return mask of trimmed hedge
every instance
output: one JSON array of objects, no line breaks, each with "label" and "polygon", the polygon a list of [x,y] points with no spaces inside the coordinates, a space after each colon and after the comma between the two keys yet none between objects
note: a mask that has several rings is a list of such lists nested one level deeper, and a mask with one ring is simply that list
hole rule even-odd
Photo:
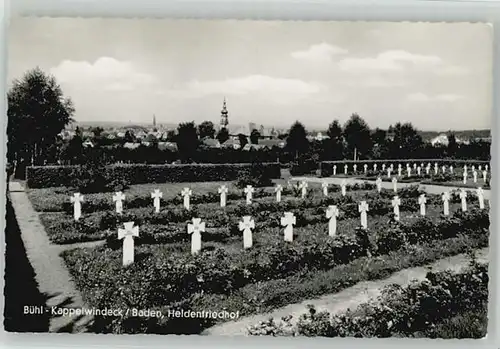
[{"label": "trimmed hedge", "polygon": [[[135,164],[131,165],[113,165],[105,167],[110,179],[115,180],[122,179],[131,184],[181,182],[218,181],[228,181],[235,180],[241,176],[250,173],[253,167],[252,164],[177,164],[154,165]],[[26,183],[29,188],[38,188],[64,186],[71,186],[72,181],[79,176],[79,172],[82,168],[78,166],[34,166],[26,168]],[[261,163],[263,174],[270,178],[280,178],[281,174],[280,163]]]},{"label": "trimmed hedge", "polygon": [[[441,159],[440,159],[385,159],[381,160],[360,160],[356,161],[352,160],[326,161],[322,161],[320,164],[320,169],[321,177],[328,177],[333,175],[333,166],[337,164],[337,174],[343,174],[343,167],[346,163],[347,165],[358,164],[358,173],[363,174],[363,165],[368,163],[370,171],[373,167],[373,163],[390,165],[392,163],[396,164],[400,163],[404,164],[409,163],[425,163],[423,164],[431,163],[432,170],[434,167],[434,163],[438,163],[439,166],[445,165],[462,166],[466,164],[469,166],[472,165],[478,166],[479,165],[490,165],[490,161],[472,160]],[[352,172],[352,166],[349,166],[349,172]],[[394,172],[392,173],[397,173],[397,165]],[[403,170],[405,170],[407,166],[403,166]],[[416,172],[412,169],[413,175]]]}]

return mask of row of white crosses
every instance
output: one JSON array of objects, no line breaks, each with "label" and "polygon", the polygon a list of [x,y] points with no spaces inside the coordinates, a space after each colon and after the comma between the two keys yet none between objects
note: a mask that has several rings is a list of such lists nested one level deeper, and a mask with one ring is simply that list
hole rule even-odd
[{"label": "row of white crosses", "polygon": [[[418,176],[420,176],[423,169],[424,169],[424,164],[422,163],[419,167],[415,162],[413,165],[413,171],[416,171]],[[389,179],[391,176],[391,172],[394,171],[394,167],[392,163],[387,169],[387,175]],[[412,172],[412,169],[408,163],[406,167],[407,176],[410,177]],[[439,169],[437,161],[434,165],[434,174],[439,174]],[[431,165],[429,162],[425,168],[427,175],[430,175]],[[398,166],[398,176],[402,176],[403,169],[401,163]],[[333,175],[337,175],[337,165],[333,164]],[[485,165],[485,168],[483,172],[483,176],[485,179],[488,169],[488,165]],[[344,166],[344,174],[347,175],[348,173],[348,166],[346,163]],[[454,173],[454,169],[452,165],[450,165],[449,168],[450,173],[453,174]],[[368,164],[363,165],[365,175],[368,169]],[[357,173],[357,164],[353,164],[353,171]],[[375,162],[373,165],[373,170],[377,172],[377,165]],[[446,173],[446,166],[442,165],[442,173]],[[382,171],[384,172],[386,169],[386,165],[382,163]],[[472,165],[471,168],[473,174],[476,170],[474,165]],[[464,173],[468,172],[467,171],[467,165],[464,165]],[[479,165],[477,170],[481,171],[483,166]]]},{"label": "row of white crosses", "polygon": [[[71,198],[71,202],[74,206],[74,218],[77,222],[81,216],[81,204],[83,201],[83,195],[76,193]],[[115,207],[116,213],[121,214],[123,211],[123,202],[125,199],[125,194],[120,191],[113,194],[113,200],[115,203]],[[164,194],[157,189],[155,189],[151,196],[156,213],[160,212],[160,200]],[[190,197],[192,193],[191,189],[186,187],[181,192],[183,199],[184,208],[188,210],[190,209]],[[227,186],[223,185],[218,189],[220,196],[220,206],[224,208],[227,204],[227,196],[228,190]],[[251,205],[254,191],[254,188],[249,184],[244,190],[246,197],[246,203]],[[308,183],[305,180],[299,183],[298,187],[301,192],[301,197],[305,198],[307,194]],[[283,189],[282,185],[278,184],[274,190],[276,194],[276,202],[281,202],[281,193]],[[342,196],[346,196],[347,181],[344,179],[340,184]],[[322,188],[324,196],[328,196],[328,182],[322,182]],[[380,192],[382,188],[382,181],[379,176],[376,181],[377,191]],[[397,178],[394,176],[392,180],[394,192],[397,192]],[[474,170],[473,174],[475,184],[477,181],[477,172]],[[486,181],[487,175],[486,170],[482,172],[485,183]],[[467,178],[467,174],[464,170],[464,183],[466,183]],[[398,173],[401,173],[401,164],[398,167]],[[391,168],[390,166],[387,173],[390,174]],[[410,170],[409,166],[406,170]]]},{"label": "row of white crosses", "polygon": [[[118,229],[118,238],[123,240],[123,266],[133,263],[134,259],[134,243],[133,238],[139,236],[139,228],[134,226],[134,222],[126,222],[123,229]],[[198,254],[201,249],[201,233],[205,232],[206,228],[205,223],[199,218],[192,218],[192,223],[188,223],[187,230],[188,234],[191,234],[191,253],[194,255]],[[238,225],[239,230],[243,232],[243,248],[247,249],[252,247],[252,229],[255,229],[255,222],[251,216],[244,216]],[[285,212],[280,222],[284,229],[284,240],[288,242],[293,242],[293,227],[296,223],[296,218],[292,212]],[[329,236],[334,237],[337,231],[337,218],[340,212],[336,205],[330,205],[326,211],[326,218],[329,220],[328,225],[328,232]],[[358,206],[362,228],[367,229],[367,213],[370,207],[366,201],[361,201]],[[401,200],[398,196],[394,196],[391,202],[395,218],[398,222],[400,219],[400,210]],[[448,191],[442,194],[444,215],[449,215],[449,205],[450,195]],[[427,199],[424,194],[420,194],[418,201],[420,206],[420,215],[425,216]],[[462,211],[467,211],[467,192],[462,189],[460,194]],[[477,193],[480,209],[484,209],[484,200],[482,188],[478,188]]]}]

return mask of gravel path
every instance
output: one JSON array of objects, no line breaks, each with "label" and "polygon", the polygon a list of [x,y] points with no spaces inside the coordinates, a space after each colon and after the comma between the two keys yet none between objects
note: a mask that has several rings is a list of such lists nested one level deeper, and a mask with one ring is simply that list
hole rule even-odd
[{"label": "gravel path", "polygon": [[[9,187],[9,193],[21,233],[22,240],[25,247],[27,256],[35,272],[35,277],[40,292],[47,296],[46,311],[51,317],[50,321],[49,332],[82,332],[92,318],[88,317],[53,316],[51,307],[78,308],[86,307],[70,276],[59,253],[64,249],[72,247],[68,246],[62,247],[51,243],[43,226],[40,221],[37,213],[33,208],[21,184],[17,182],[10,182]],[[30,305],[30,300],[26,298],[26,305]]]},{"label": "gravel path", "polygon": [[[337,313],[341,313],[350,308],[352,309],[365,302],[380,295],[381,288],[391,284],[408,285],[411,280],[415,279],[420,281],[425,279],[425,277],[430,268],[435,271],[441,271],[448,270],[459,271],[469,265],[469,260],[466,254],[461,254],[455,256],[442,259],[423,267],[408,268],[395,273],[388,278],[382,280],[368,281],[364,281],[337,293],[325,295],[319,298],[307,300],[302,302],[285,306],[269,313],[240,318],[239,320],[228,322],[209,328],[202,334],[207,335],[247,335],[247,328],[252,325],[256,325],[261,321],[265,321],[272,317],[274,319],[278,321],[284,316],[293,315],[292,323],[296,322],[300,315],[307,311],[306,305],[314,305],[318,311],[326,310],[332,314]],[[488,261],[488,248],[478,251],[477,256],[479,261]]]}]

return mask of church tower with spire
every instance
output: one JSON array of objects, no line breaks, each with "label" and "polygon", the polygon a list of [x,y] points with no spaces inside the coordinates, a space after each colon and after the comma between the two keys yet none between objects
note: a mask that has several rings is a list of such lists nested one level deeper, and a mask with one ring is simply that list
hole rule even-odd
[{"label": "church tower with spire", "polygon": [[224,98],[222,111],[221,112],[220,128],[227,128],[228,122],[228,111],[226,105],[226,99]]},{"label": "church tower with spire", "polygon": [[153,113],[153,127],[156,127],[156,117]]}]

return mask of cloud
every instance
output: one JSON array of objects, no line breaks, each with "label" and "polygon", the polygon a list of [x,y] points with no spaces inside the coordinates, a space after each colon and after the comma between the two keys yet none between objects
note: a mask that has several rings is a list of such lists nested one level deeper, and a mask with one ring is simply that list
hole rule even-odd
[{"label": "cloud", "polygon": [[313,62],[324,62],[331,61],[334,55],[348,54],[348,50],[340,47],[331,45],[326,43],[322,43],[310,46],[308,50],[302,51],[296,51],[291,53],[291,57],[298,60],[303,60]]},{"label": "cloud", "polygon": [[338,65],[341,70],[346,71],[364,71],[368,70],[391,71],[400,71],[405,69],[406,65],[412,65],[417,66],[419,65],[434,66],[441,64],[442,60],[436,56],[432,56],[413,54],[403,50],[389,50],[381,53],[374,57],[354,58],[346,58],[339,61]]},{"label": "cloud", "polygon": [[153,76],[138,71],[131,62],[121,61],[108,57],[101,57],[93,63],[86,61],[79,61],[63,60],[58,66],[51,68],[50,72],[54,75],[59,82],[63,84],[71,84],[79,87],[83,86],[111,91],[129,91],[149,85],[153,84],[156,80]]},{"label": "cloud", "polygon": [[437,101],[446,102],[454,102],[464,98],[463,96],[455,94],[441,94],[433,96],[430,96],[420,92],[418,93],[414,93],[410,94],[407,96],[407,100],[411,102],[417,102],[421,103],[424,102],[433,102]]},{"label": "cloud", "polygon": [[165,94],[172,97],[183,98],[197,98],[212,95],[244,95],[257,94],[271,99],[283,101],[295,100],[295,99],[320,93],[326,88],[322,84],[307,82],[298,79],[280,78],[262,75],[250,75],[237,78],[229,78],[224,80],[204,81],[193,80],[180,88],[166,91],[157,91],[157,94]]}]

